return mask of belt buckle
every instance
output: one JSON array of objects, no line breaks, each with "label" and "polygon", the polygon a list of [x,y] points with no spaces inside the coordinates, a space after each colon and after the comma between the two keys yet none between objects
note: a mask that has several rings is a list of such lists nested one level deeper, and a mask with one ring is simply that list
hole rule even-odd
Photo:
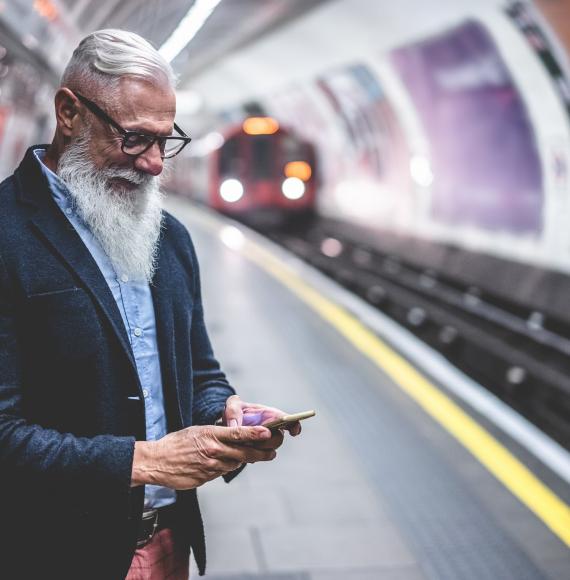
[{"label": "belt buckle", "polygon": [[155,533],[158,526],[158,519],[159,513],[157,509],[152,509],[147,511],[143,511],[142,518],[141,517],[142,522],[154,519],[151,530],[147,537],[142,539],[137,540],[136,548],[141,548],[148,544],[153,537]]}]

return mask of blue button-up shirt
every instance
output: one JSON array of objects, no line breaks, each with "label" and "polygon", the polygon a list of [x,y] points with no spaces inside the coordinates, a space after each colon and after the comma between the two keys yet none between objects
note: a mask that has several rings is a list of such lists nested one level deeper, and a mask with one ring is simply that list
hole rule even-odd
[{"label": "blue button-up shirt", "polygon": [[[128,334],[144,396],[147,440],[156,440],[166,435],[167,430],[154,309],[149,283],[131,280],[124,274],[115,270],[109,258],[98,241],[88,227],[74,211],[70,195],[63,181],[43,163],[45,149],[36,149],[34,152],[48,181],[56,203],[73,226],[96,262],[112,293],[120,312]],[[161,486],[147,485],[145,489],[145,508],[163,507],[176,501],[176,491]]]}]

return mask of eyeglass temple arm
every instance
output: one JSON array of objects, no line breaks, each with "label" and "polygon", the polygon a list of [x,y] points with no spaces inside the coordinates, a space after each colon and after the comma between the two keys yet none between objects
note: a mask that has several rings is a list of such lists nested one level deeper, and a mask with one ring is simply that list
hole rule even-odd
[{"label": "eyeglass temple arm", "polygon": [[175,122],[174,124],[174,128],[180,135],[184,137],[189,138],[189,137]]}]

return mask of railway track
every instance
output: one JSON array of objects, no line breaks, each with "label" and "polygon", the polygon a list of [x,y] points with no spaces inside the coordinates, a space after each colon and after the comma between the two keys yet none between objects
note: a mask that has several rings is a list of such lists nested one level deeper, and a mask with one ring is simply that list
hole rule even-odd
[{"label": "railway track", "polygon": [[350,239],[339,237],[333,224],[320,221],[301,231],[273,231],[266,235],[337,281],[404,326],[441,353],[455,365],[518,411],[565,447],[570,450],[570,329],[562,322],[548,318],[542,313],[493,295],[478,288],[447,277],[441,272],[423,268],[400,257]]}]

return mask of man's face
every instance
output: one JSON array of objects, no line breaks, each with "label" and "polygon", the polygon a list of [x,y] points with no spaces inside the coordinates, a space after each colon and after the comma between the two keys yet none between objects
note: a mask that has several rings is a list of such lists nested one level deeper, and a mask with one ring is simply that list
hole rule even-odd
[{"label": "man's face", "polygon": [[[58,160],[57,173],[67,186],[78,214],[100,243],[113,265],[118,275],[126,275],[130,278],[150,281],[154,273],[162,221],[162,197],[159,186],[159,178],[163,165],[159,148],[156,143],[148,150],[135,158],[121,151],[122,140],[120,134],[88,109],[80,122],[76,124],[71,140]],[[125,129],[166,136],[171,134],[174,122],[175,98],[171,89],[161,89],[139,80],[122,79],[118,99],[111,103],[105,102],[104,95],[82,95],[97,103],[113,120]]]},{"label": "man's face", "polygon": [[[105,95],[83,95],[95,102],[113,119],[126,130],[138,131],[153,135],[166,136],[172,135],[176,107],[175,94],[169,86],[162,87],[131,77],[123,77],[120,82],[116,98],[110,102],[105,99]],[[163,164],[158,144],[154,144],[150,149],[136,157],[132,157],[122,152],[121,148],[122,142],[120,134],[104,121],[87,111],[90,127],[90,158],[97,169],[117,168],[132,169],[146,177],[157,176],[162,172]],[[109,185],[112,189],[126,190],[137,189],[137,184],[121,177],[111,178]]]}]

